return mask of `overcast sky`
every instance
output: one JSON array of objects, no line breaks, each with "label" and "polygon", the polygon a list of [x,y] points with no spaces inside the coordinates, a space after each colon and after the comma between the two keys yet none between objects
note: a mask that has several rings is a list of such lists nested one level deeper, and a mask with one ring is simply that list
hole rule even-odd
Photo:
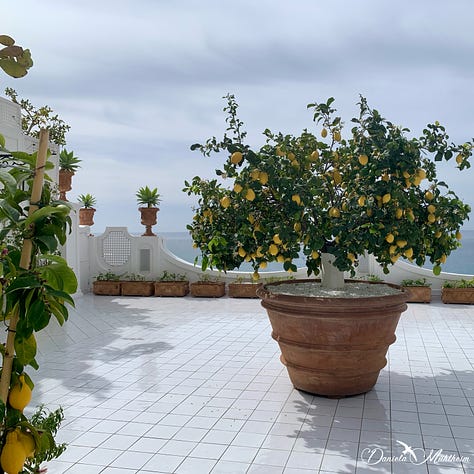
[{"label": "overcast sky", "polygon": [[[183,231],[192,218],[192,201],[182,190],[185,180],[197,175],[211,177],[224,158],[205,158],[188,148],[214,135],[221,137],[224,128],[223,95],[235,93],[251,145],[263,144],[263,129],[296,133],[313,124],[306,104],[336,97],[336,106],[347,123],[356,112],[360,93],[390,121],[409,127],[417,136],[428,122],[438,120],[446,126],[453,141],[461,143],[474,137],[474,36],[472,28],[474,1],[400,0],[396,2],[381,0],[298,0],[290,1],[274,0],[132,0],[2,0],[1,33],[12,35],[21,46],[30,48],[35,64],[26,77],[18,80],[0,76],[0,88],[11,87],[38,106],[48,104],[71,126],[66,147],[82,159],[82,167],[74,178],[70,201],[85,192],[97,196],[95,234],[109,226],[127,226],[131,232],[142,231],[134,193],[142,186],[158,187],[163,197],[156,232]],[[460,173],[451,162],[443,171],[443,177],[460,196],[474,208],[474,169]],[[474,228],[474,217],[465,228]]]}]

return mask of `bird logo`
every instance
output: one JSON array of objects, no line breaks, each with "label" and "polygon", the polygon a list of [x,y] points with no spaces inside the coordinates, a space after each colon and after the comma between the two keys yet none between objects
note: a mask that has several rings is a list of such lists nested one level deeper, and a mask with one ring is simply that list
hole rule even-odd
[{"label": "bird logo", "polygon": [[400,444],[404,449],[402,453],[402,455],[409,455],[411,459],[412,459],[416,462],[418,461],[417,458],[417,457],[412,447],[401,441],[397,440],[395,441]]}]

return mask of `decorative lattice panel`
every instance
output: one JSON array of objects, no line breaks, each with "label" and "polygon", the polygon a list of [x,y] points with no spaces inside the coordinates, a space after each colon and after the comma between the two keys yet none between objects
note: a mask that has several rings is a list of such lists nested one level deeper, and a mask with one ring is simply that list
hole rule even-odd
[{"label": "decorative lattice panel", "polygon": [[119,231],[112,231],[102,240],[102,250],[103,258],[108,265],[115,266],[120,266],[127,263],[131,254],[131,243],[125,232]]}]

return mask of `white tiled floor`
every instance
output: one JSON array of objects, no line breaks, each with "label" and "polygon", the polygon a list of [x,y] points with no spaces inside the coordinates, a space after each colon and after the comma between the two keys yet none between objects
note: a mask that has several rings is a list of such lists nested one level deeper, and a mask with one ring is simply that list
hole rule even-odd
[{"label": "white tiled floor", "polygon": [[[87,295],[77,299],[77,306],[64,328],[52,327],[39,335],[39,372],[31,374],[36,382],[33,404],[45,403],[49,409],[61,405],[65,409],[66,419],[60,431],[60,438],[70,446],[59,460],[49,463],[48,474],[214,473],[302,474],[331,472],[344,473],[474,473],[474,307],[449,305],[435,301],[428,305],[411,305],[402,317],[397,333],[398,340],[390,349],[388,366],[382,372],[375,389],[365,395],[337,400],[317,397],[294,390],[279,359],[278,345],[271,339],[268,319],[258,300],[218,299],[115,298]],[[401,460],[403,448],[399,440],[413,448],[419,464]],[[442,450],[441,454],[465,458],[463,463],[447,458],[425,460],[431,450]],[[369,453],[373,453],[372,464],[366,462]]]}]

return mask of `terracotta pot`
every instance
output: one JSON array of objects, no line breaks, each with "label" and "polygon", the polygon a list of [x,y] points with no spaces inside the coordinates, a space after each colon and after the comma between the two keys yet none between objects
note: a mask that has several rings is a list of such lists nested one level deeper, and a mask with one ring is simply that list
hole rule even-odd
[{"label": "terracotta pot", "polygon": [[228,293],[230,297],[239,298],[258,298],[256,293],[257,289],[262,285],[260,284],[246,283],[239,283],[235,282],[228,285]]},{"label": "terracotta pot", "polygon": [[441,293],[442,302],[446,304],[474,304],[474,288],[442,288],[442,295]]},{"label": "terracotta pot", "polygon": [[152,226],[157,223],[157,213],[159,210],[159,208],[150,207],[152,208],[145,207],[147,208],[139,208],[141,215],[141,224],[146,227],[146,232],[141,236],[153,236],[157,235],[152,232]]},{"label": "terracotta pot", "polygon": [[67,201],[66,194],[66,192],[70,191],[72,188],[71,184],[72,182],[72,178],[75,173],[73,171],[65,170],[61,170],[60,168],[59,173],[59,179],[58,186],[60,194],[59,197],[62,200]]},{"label": "terracotta pot", "polygon": [[[265,285],[256,292],[262,299],[262,306],[266,308],[272,325],[272,336],[279,344],[282,353],[281,360],[288,370],[289,376],[295,388],[315,394],[333,397],[340,397],[364,393],[372,389],[376,382],[380,371],[386,364],[386,355],[389,345],[396,341],[395,332],[400,315],[406,308],[407,293],[398,286],[388,285],[401,290],[398,294],[387,296],[352,298],[328,298],[273,294],[271,289],[283,283],[294,284],[316,280],[291,280]],[[367,282],[371,284],[381,284],[374,282]]]},{"label": "terracotta pot", "polygon": [[79,225],[91,226],[94,225],[94,220],[93,220],[96,209],[92,208],[82,208],[80,209],[79,210]]},{"label": "terracotta pot", "polygon": [[148,281],[121,281],[121,296],[152,296],[154,293],[154,282]]},{"label": "terracotta pot", "polygon": [[431,299],[431,288],[424,286],[406,286],[402,287],[408,292],[409,298],[406,302],[417,303],[430,303]]},{"label": "terracotta pot", "polygon": [[100,295],[119,296],[121,293],[121,282],[117,281],[93,281],[93,293],[96,295]]},{"label": "terracotta pot", "polygon": [[189,292],[189,281],[161,281],[154,283],[154,296],[161,297],[182,297],[186,296]]},{"label": "terracotta pot", "polygon": [[195,282],[190,284],[190,292],[193,297],[211,297],[215,298],[225,296],[225,282]]}]

